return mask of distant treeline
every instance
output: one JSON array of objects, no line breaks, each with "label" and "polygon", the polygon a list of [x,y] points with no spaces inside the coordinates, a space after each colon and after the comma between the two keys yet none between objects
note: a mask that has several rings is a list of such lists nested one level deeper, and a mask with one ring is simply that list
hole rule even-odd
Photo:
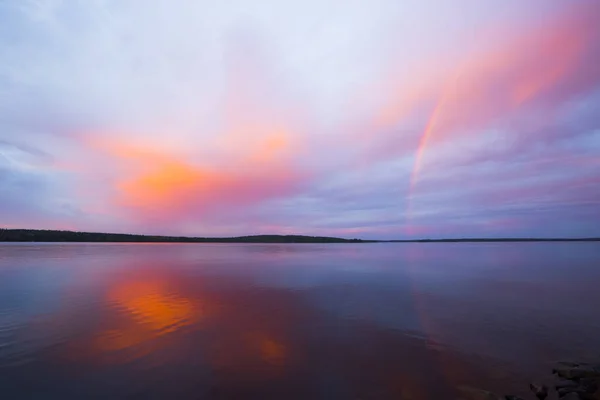
[{"label": "distant treeline", "polygon": [[165,243],[367,243],[382,242],[405,243],[444,243],[467,242],[548,242],[571,241],[600,241],[600,238],[477,238],[390,240],[385,241],[373,240],[349,239],[330,237],[291,235],[258,235],[220,238],[158,236],[109,233],[97,233],[51,230],[11,229],[0,229],[0,242],[135,242],[142,243],[146,242]]},{"label": "distant treeline", "polygon": [[294,235],[262,235],[220,238],[184,237],[137,235],[132,234],[98,233],[82,232],[51,230],[9,229],[0,229],[0,242],[120,242],[131,242],[190,243],[357,243],[366,241],[355,239],[346,239],[330,237],[321,237]]},{"label": "distant treeline", "polygon": [[466,238],[444,239],[423,239],[401,240],[389,240],[385,242],[404,243],[425,243],[432,242],[436,243],[443,242],[447,243],[464,242],[577,242],[600,241],[600,237],[590,237],[588,238]]}]

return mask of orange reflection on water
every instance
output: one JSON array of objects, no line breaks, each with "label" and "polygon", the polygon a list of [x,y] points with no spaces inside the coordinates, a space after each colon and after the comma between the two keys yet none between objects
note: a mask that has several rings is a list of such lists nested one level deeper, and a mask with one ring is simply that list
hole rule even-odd
[{"label": "orange reflection on water", "polygon": [[286,351],[284,345],[276,341],[269,339],[264,339],[261,344],[261,351],[263,359],[268,362],[274,364],[282,364],[285,359]]},{"label": "orange reflection on water", "polygon": [[165,334],[176,330],[183,326],[196,322],[202,316],[200,304],[193,304],[187,299],[169,294],[164,282],[158,281],[135,281],[120,285],[109,292],[109,301],[115,304],[124,312],[131,316],[133,320],[160,334]]},{"label": "orange reflection on water", "polygon": [[[159,278],[138,280],[134,278],[120,282],[107,293],[107,300],[118,312],[119,322],[117,327],[100,332],[95,341],[95,347],[102,352],[129,350],[151,342],[159,337],[175,332],[186,326],[195,324],[206,315],[206,309],[200,301],[188,299],[170,292],[167,283]],[[137,355],[137,357],[152,351],[151,347]]]},{"label": "orange reflection on water", "polygon": [[[322,320],[336,316],[324,314],[317,308],[308,307],[296,291],[257,287],[251,289],[234,281],[205,276],[186,275],[177,271],[175,261],[167,267],[149,262],[146,266],[127,271],[122,268],[111,278],[91,330],[76,342],[69,344],[69,353],[65,355],[71,361],[107,366],[126,371],[184,371],[182,383],[192,385],[201,384],[214,387],[220,398],[246,398],[240,395],[249,391],[280,393],[278,398],[310,398],[312,380],[321,375],[326,379],[333,375],[340,386],[356,393],[358,398],[391,398],[421,400],[433,398],[433,394],[447,388],[477,380],[472,371],[462,368],[450,355],[446,357],[424,346],[422,341],[368,322],[372,319],[358,308],[354,319],[337,321],[350,330],[349,343],[340,343],[325,329],[320,335],[299,337],[298,329],[312,324],[323,327]],[[431,327],[429,316],[421,314],[421,321],[426,329]],[[195,376],[195,368],[211,374]],[[412,257],[420,258],[420,246]],[[427,300],[419,297],[417,307]],[[148,388],[155,383],[149,378]]]},{"label": "orange reflection on water", "polygon": [[249,347],[256,349],[260,359],[266,363],[273,365],[282,365],[285,363],[287,356],[287,351],[286,347],[283,343],[271,336],[263,332],[259,332],[248,334],[247,336],[249,343]]}]

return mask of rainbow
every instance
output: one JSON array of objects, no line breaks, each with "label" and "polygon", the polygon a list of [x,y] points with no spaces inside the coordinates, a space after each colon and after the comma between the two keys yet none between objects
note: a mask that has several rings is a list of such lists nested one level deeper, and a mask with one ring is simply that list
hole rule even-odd
[{"label": "rainbow", "polygon": [[443,90],[438,99],[429,117],[419,140],[415,157],[409,180],[408,197],[406,211],[406,225],[410,230],[412,216],[413,196],[415,192],[419,176],[422,169],[424,155],[435,130],[438,124],[440,116],[448,99],[448,90]]}]

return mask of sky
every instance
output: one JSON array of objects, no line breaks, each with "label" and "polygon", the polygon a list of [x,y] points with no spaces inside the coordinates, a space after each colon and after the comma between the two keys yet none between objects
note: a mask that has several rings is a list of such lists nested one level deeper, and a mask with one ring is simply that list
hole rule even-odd
[{"label": "sky", "polygon": [[306,234],[355,238],[554,237],[600,236],[600,26],[599,0],[403,0],[223,0],[0,0],[0,227],[204,236],[229,236],[253,234]]}]

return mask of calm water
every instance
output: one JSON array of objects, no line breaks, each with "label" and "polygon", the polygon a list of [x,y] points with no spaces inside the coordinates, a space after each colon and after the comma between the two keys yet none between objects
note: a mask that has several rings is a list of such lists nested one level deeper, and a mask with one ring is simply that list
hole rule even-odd
[{"label": "calm water", "polygon": [[498,243],[494,244],[357,244],[329,245],[145,244],[0,244],[0,397],[10,399],[376,399],[455,399],[455,387],[466,385],[523,394],[530,379],[545,380],[555,359],[600,360],[600,244],[590,243]]}]

